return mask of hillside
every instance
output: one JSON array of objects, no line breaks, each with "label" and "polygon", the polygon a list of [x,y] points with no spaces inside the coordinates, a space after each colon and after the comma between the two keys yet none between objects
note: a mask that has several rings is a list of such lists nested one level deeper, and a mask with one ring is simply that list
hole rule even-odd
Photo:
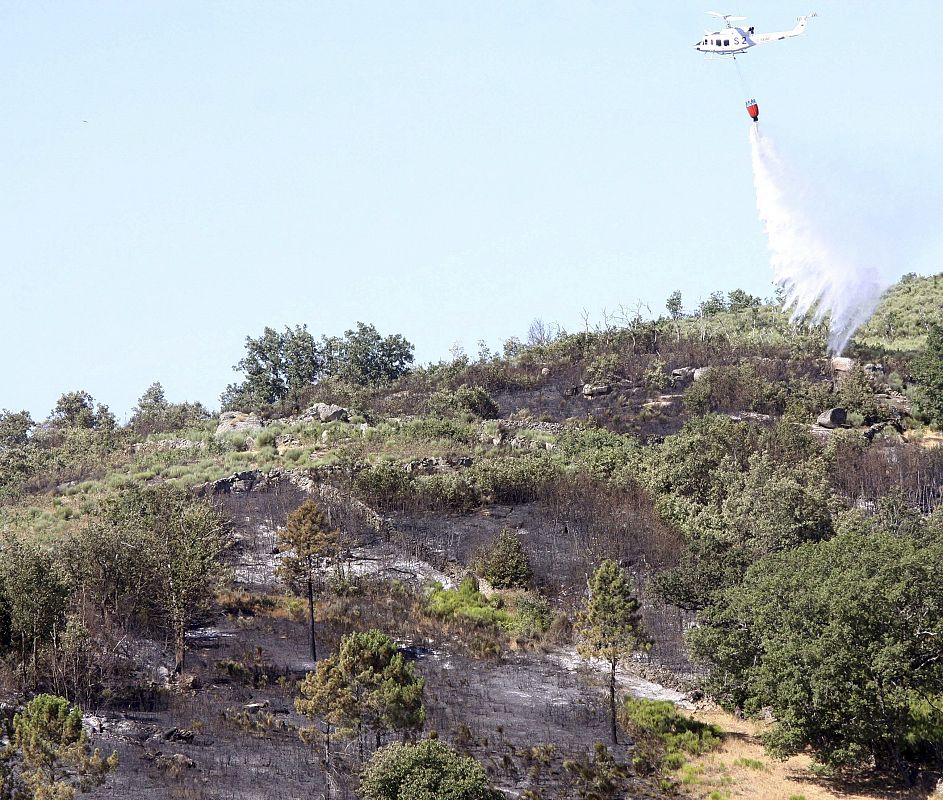
[{"label": "hillside", "polygon": [[[413,757],[437,759],[434,773],[472,782],[465,797],[575,798],[760,796],[793,800],[804,782],[811,797],[927,797],[941,775],[943,707],[943,450],[927,447],[939,429],[943,336],[919,342],[916,325],[937,279],[907,279],[877,312],[899,321],[884,345],[861,337],[868,362],[826,357],[822,332],[792,327],[776,307],[740,292],[716,295],[693,315],[673,303],[668,318],[632,318],[570,335],[533,326],[529,343],[508,339],[503,352],[416,367],[409,342],[367,326],[318,340],[301,326],[248,338],[239,381],[223,390],[223,413],[167,399],[159,383],[147,388],[126,427],[84,391],[66,392],[44,422],[6,410],[0,417],[0,686],[10,747],[0,766],[0,786],[82,788],[90,797],[386,797],[369,788],[410,770]],[[30,701],[40,691],[81,707],[88,741],[56,727]],[[767,735],[759,769],[760,746],[717,707],[756,719]],[[48,742],[56,768],[30,771],[35,736]],[[116,764],[92,757],[91,745],[116,754]]]},{"label": "hillside", "polygon": [[883,349],[887,351],[917,351],[925,345],[927,330],[930,323],[943,321],[943,273],[932,276],[907,275],[889,290],[869,322],[856,333],[855,342],[866,347]]}]

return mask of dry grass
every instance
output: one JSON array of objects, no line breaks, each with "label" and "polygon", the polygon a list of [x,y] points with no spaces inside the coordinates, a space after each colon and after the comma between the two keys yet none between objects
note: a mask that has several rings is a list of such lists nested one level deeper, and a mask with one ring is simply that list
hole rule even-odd
[{"label": "dry grass", "polygon": [[817,777],[809,769],[813,760],[807,755],[798,755],[784,762],[771,758],[764,750],[759,738],[763,728],[762,723],[738,719],[720,710],[710,709],[687,713],[695,719],[719,726],[725,733],[724,743],[719,749],[690,761],[687,774],[697,779],[682,785],[682,794],[689,797],[734,800],[741,798],[752,800],[886,800],[926,800],[932,795],[926,790],[898,788],[878,780],[852,785],[836,780],[828,780]]}]

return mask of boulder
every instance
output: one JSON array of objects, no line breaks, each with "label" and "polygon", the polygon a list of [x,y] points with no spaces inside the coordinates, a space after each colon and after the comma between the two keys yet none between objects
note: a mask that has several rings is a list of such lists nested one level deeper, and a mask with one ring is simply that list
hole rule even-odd
[{"label": "boulder", "polygon": [[275,441],[276,449],[279,455],[283,455],[286,451],[303,447],[302,441],[292,434],[286,433],[278,436]]},{"label": "boulder", "polygon": [[736,422],[747,422],[759,424],[770,424],[773,420],[770,415],[754,412],[745,411],[741,412],[729,413],[724,415]]},{"label": "boulder", "polygon": [[265,423],[257,414],[243,412],[232,411],[222,413],[219,419],[219,423],[215,433],[218,436],[234,431],[239,432],[243,431],[247,432],[260,430],[265,427]]},{"label": "boulder", "polygon": [[611,384],[591,384],[587,383],[582,388],[582,393],[585,398],[594,398],[600,396],[608,395],[612,390]]},{"label": "boulder", "polygon": [[550,376],[551,371],[550,371],[549,367],[543,367],[541,370],[541,376],[546,378]]},{"label": "boulder", "polygon": [[191,769],[195,768],[196,764],[194,760],[188,756],[182,753],[175,753],[170,755],[166,755],[159,752],[153,756],[155,766],[161,769],[170,769],[174,770]]},{"label": "boulder", "polygon": [[834,372],[850,372],[855,367],[856,363],[854,359],[845,357],[836,357],[831,358],[831,367]]},{"label": "boulder", "polygon": [[347,409],[335,404],[317,403],[307,409],[303,416],[304,418],[317,419],[322,422],[345,421],[349,418],[349,412]]},{"label": "boulder", "polygon": [[836,407],[827,410],[821,413],[816,420],[816,424],[822,428],[831,429],[847,426],[847,412],[844,408]]}]

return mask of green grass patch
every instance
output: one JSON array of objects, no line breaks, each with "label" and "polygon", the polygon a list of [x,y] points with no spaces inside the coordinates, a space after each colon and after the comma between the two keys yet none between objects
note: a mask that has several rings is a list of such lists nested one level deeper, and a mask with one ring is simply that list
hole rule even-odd
[{"label": "green grass patch", "polygon": [[740,758],[733,761],[733,766],[736,767],[757,770],[765,770],[766,766],[763,762],[756,759],[746,758]]}]

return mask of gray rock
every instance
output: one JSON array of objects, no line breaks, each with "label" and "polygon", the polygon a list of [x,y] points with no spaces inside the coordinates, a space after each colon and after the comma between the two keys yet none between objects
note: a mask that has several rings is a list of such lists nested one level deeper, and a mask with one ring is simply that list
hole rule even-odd
[{"label": "gray rock", "polygon": [[836,357],[831,358],[831,367],[834,372],[850,372],[856,364],[855,359],[844,357]]},{"label": "gray rock", "polygon": [[585,384],[582,388],[582,393],[585,398],[592,398],[607,395],[612,391],[612,385],[607,383],[605,384]]},{"label": "gray rock", "polygon": [[266,424],[257,414],[253,413],[230,411],[220,415],[219,423],[215,433],[219,436],[229,432],[237,431],[244,431],[248,432],[261,430]]},{"label": "gray rock", "polygon": [[541,370],[541,376],[543,377],[547,377],[550,375],[550,371],[549,367],[543,367]]},{"label": "gray rock", "polygon": [[832,429],[847,426],[847,411],[843,408],[836,407],[823,412],[817,417],[816,424],[821,427],[828,429]]},{"label": "gray rock", "polygon": [[349,411],[341,406],[335,404],[317,403],[307,409],[303,417],[312,419],[317,418],[322,422],[345,421],[349,418]]},{"label": "gray rock", "polygon": [[772,416],[756,412],[737,412],[725,415],[732,420],[738,422],[750,422],[762,424],[767,424],[772,422]]}]

